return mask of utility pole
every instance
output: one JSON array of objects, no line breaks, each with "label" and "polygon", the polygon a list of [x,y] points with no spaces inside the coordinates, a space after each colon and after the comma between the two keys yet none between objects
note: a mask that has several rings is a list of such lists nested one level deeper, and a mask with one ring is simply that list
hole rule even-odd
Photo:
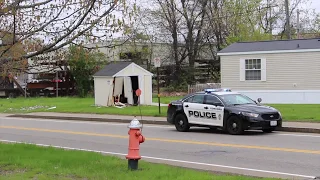
[{"label": "utility pole", "polygon": [[56,71],[56,97],[58,97],[58,71]]},{"label": "utility pole", "polygon": [[154,66],[156,67],[157,73],[157,83],[158,97],[158,102],[159,114],[161,114],[160,99],[160,94],[159,79],[159,68],[161,64],[160,58],[158,57],[157,56],[154,60]]},{"label": "utility pole", "polygon": [[300,24],[299,15],[300,13],[298,8],[297,10],[297,39],[301,38],[300,37]]},{"label": "utility pole", "polygon": [[290,39],[291,39],[290,21],[289,10],[289,0],[285,0],[285,4],[286,18],[286,30],[287,38]]}]

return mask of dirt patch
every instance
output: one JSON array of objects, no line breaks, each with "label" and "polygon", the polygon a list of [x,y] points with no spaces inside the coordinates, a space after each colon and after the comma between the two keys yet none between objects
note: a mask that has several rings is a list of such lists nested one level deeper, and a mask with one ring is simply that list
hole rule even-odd
[{"label": "dirt patch", "polygon": [[67,176],[62,175],[58,175],[54,174],[56,175],[51,175],[55,178],[58,179],[65,178],[63,179],[77,180],[88,180],[88,178],[85,178],[74,175],[65,175]]},{"label": "dirt patch", "polygon": [[8,176],[14,174],[18,174],[26,172],[26,170],[24,169],[12,169],[8,166],[0,166],[0,175],[4,176]]}]

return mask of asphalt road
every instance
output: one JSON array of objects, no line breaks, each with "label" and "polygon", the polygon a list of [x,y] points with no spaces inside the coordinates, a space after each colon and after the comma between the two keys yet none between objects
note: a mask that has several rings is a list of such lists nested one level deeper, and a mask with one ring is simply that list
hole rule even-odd
[{"label": "asphalt road", "polygon": [[[227,172],[247,175],[267,177],[275,177],[293,179],[311,179],[320,175],[320,135],[291,133],[280,133],[278,132],[267,134],[252,131],[240,136],[234,136],[203,128],[194,128],[189,132],[183,133],[177,132],[173,126],[144,125],[142,133],[147,140],[141,146],[141,154],[144,160],[200,169]],[[0,141],[14,141],[81,149],[100,151],[104,153],[118,155],[123,157],[127,154],[128,144],[128,131],[127,124],[91,122],[62,121],[14,118],[1,118],[0,123]]]}]

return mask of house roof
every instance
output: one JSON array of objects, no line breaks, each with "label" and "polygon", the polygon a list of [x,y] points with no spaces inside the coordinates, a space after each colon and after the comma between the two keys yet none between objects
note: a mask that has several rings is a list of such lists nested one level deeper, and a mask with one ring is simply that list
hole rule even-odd
[{"label": "house roof", "polygon": [[113,62],[107,65],[99,71],[94,74],[93,76],[112,76],[116,74],[120,71],[128,66],[132,63],[134,62],[123,61],[119,61],[121,62]]},{"label": "house roof", "polygon": [[320,51],[320,38],[315,38],[311,39],[305,39],[283,40],[262,41],[250,42],[240,42],[234,43],[229,46],[218,52],[218,55],[244,54],[264,53],[295,52]]}]

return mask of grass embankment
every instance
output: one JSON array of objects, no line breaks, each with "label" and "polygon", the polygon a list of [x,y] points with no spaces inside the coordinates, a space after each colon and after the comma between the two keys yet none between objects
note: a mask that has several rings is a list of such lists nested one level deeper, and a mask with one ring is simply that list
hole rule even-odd
[{"label": "grass embankment", "polygon": [[208,172],[199,171],[182,168],[159,164],[155,164],[144,162],[143,160],[139,161],[139,171],[130,171],[127,167],[127,161],[114,156],[104,156],[98,153],[79,151],[74,151],[44,147],[38,147],[34,145],[20,144],[6,144],[0,143],[0,179],[12,180],[23,179],[32,179],[45,180],[56,179],[63,180],[92,179],[96,180],[101,179],[124,180],[128,179],[133,180],[137,179],[141,180],[160,179],[174,179],[178,180],[195,179],[204,180],[208,179],[231,180],[253,180],[258,178],[247,177],[243,176],[216,175],[212,173]]},{"label": "grass embankment", "polygon": [[[55,112],[78,113],[85,113],[106,114],[129,115],[133,115],[140,116],[140,111],[138,106],[132,106],[120,109],[115,107],[94,107],[94,98],[80,98],[62,97],[60,98],[30,98],[0,99],[0,112],[5,113],[16,113],[39,112]],[[278,109],[282,114],[285,121],[317,122],[320,122],[320,104],[305,105],[297,104],[268,104]],[[167,106],[161,106],[161,114],[158,113],[158,106],[141,106],[141,111],[142,115],[147,116],[159,116],[166,117]],[[161,103],[168,104],[170,101],[178,99],[182,97],[161,97]],[[157,103],[157,97],[153,97],[153,102]]]},{"label": "grass embankment", "polygon": [[[136,115],[136,116],[140,115],[140,111],[139,106],[131,106],[123,108],[109,107],[100,107],[94,106],[94,98],[75,98],[71,97],[47,98],[42,97],[38,98],[30,98],[0,99],[0,112],[5,113],[16,113],[39,112],[53,112],[76,113],[85,113],[106,114],[129,115]],[[145,116],[166,116],[167,106],[161,107],[161,114],[159,115],[157,106],[141,106],[141,113]]]}]

